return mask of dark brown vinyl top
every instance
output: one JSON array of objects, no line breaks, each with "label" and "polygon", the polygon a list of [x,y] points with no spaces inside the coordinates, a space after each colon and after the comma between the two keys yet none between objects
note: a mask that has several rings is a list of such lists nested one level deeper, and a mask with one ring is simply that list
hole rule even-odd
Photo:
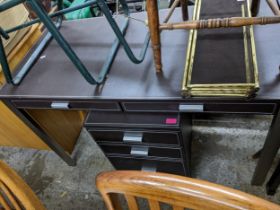
[{"label": "dark brown vinyl top", "polygon": [[[0,93],[0,98],[6,98],[51,99],[84,100],[105,99],[132,100],[136,99],[143,100],[194,100],[189,98],[185,99],[181,98],[181,92],[182,78],[185,65],[187,43],[188,41],[188,32],[183,30],[165,31],[161,33],[162,45],[163,75],[155,73],[151,48],[149,48],[143,64],[135,64],[130,61],[122,48],[120,48],[104,86],[96,86],[88,84],[58,46],[55,41],[52,41],[42,54],[41,57],[33,67],[19,87],[5,84]],[[104,18],[89,19],[69,22],[65,22],[61,29],[63,34],[88,68],[91,69],[92,74],[96,75],[100,69],[115,37],[109,25]],[[270,25],[268,26],[255,26],[255,33],[258,63],[260,75],[260,90],[257,95],[253,100],[280,100],[280,78],[279,74],[280,54],[280,25]],[[138,54],[142,46],[147,29],[144,24],[131,20],[126,34],[126,38],[132,47],[134,52]],[[273,15],[263,0],[262,2],[260,15]],[[180,10],[177,10],[170,21],[181,21],[181,17]],[[137,18],[146,19],[146,13],[134,15]],[[166,10],[160,14],[163,18]],[[208,100],[217,100],[212,98],[204,98]],[[190,6],[190,11],[194,8]]]}]

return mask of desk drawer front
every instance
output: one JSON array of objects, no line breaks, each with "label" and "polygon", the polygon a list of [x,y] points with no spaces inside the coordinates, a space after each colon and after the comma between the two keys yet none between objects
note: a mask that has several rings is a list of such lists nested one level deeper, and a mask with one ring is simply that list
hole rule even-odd
[{"label": "desk drawer front", "polygon": [[109,159],[113,166],[118,170],[145,170],[161,172],[182,175],[186,175],[184,167],[182,163],[181,162],[161,161],[143,159],[127,158],[113,157],[109,157]]},{"label": "desk drawer front", "polygon": [[121,127],[128,128],[126,127],[141,128],[160,128],[164,129],[171,128],[179,129],[180,119],[179,114],[175,113],[136,113],[116,112],[90,112],[87,118],[85,125],[89,127]]},{"label": "desk drawer front", "polygon": [[46,108],[51,108],[51,106],[52,102],[50,101],[29,100],[14,100],[12,101],[14,105],[18,108],[43,108],[41,109]]},{"label": "desk drawer front", "polygon": [[76,101],[72,102],[64,101],[54,101],[34,100],[13,100],[14,105],[19,108],[30,108],[37,109],[35,108],[42,109],[72,109],[87,110],[87,109],[95,111],[121,111],[121,109],[118,103],[116,102],[88,102]]},{"label": "desk drawer front", "polygon": [[242,113],[247,114],[245,113],[252,114],[272,114],[275,112],[276,108],[276,104],[272,103],[203,103],[198,103],[194,104],[188,103],[182,103],[179,105],[179,109],[181,113]]},{"label": "desk drawer front", "polygon": [[182,158],[181,151],[180,149],[176,148],[164,148],[148,146],[130,145],[117,145],[103,144],[99,144],[99,145],[106,155],[122,155],[134,157],[136,156],[147,157],[151,157],[172,158]]},{"label": "desk drawer front", "polygon": [[179,103],[177,102],[137,102],[124,102],[123,105],[124,110],[130,112],[178,112]]},{"label": "desk drawer front", "polygon": [[[111,142],[120,143],[120,142],[128,144],[160,144],[175,145],[179,145],[179,137],[180,133],[178,132],[170,132],[148,131],[133,131],[111,130],[97,130],[89,129],[89,131],[93,138],[98,142]],[[131,141],[129,141],[130,135],[132,136]],[[139,138],[135,138],[135,136],[139,136]],[[136,135],[131,135],[131,134],[135,134]]]},{"label": "desk drawer front", "polygon": [[70,103],[70,107],[76,109],[87,109],[95,111],[121,111],[121,109],[118,102],[83,102],[75,101]]}]

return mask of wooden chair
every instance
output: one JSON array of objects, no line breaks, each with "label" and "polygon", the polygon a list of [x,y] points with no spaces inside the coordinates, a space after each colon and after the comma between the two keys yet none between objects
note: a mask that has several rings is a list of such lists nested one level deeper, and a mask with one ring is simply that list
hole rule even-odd
[{"label": "wooden chair", "polygon": [[45,210],[45,208],[41,203],[34,193],[24,181],[17,174],[17,173],[4,163],[5,162],[0,161],[0,209],[9,210]]},{"label": "wooden chair", "polygon": [[104,172],[98,175],[96,179],[97,188],[98,188],[109,210],[120,210],[121,208],[117,200],[117,194],[123,194],[126,199],[129,210],[139,210],[136,198],[142,198],[147,199],[151,210],[160,210],[160,202],[172,205],[173,210],[183,210],[184,208],[210,210],[216,209],[223,210],[243,209],[268,210],[280,210],[280,206],[249,194],[208,182],[180,176],[162,173],[137,171],[114,171],[110,172]]},{"label": "wooden chair", "polygon": [[[146,2],[147,8],[148,24],[151,37],[151,42],[153,53],[155,68],[158,73],[162,72],[161,51],[161,45],[160,32],[163,30],[179,30],[183,29],[187,30],[196,29],[210,29],[219,28],[240,27],[250,25],[258,25],[273,24],[280,23],[280,16],[272,17],[255,17],[258,13],[260,6],[260,0],[250,0],[251,6],[252,17],[247,17],[221,18],[209,19],[205,20],[187,21],[187,10],[188,0],[178,0],[182,6],[182,15],[184,22],[174,23],[166,23],[160,24],[158,14],[159,16],[158,9],[157,0],[147,0]],[[267,1],[268,3],[273,0]],[[279,5],[278,0],[277,0],[277,4]]]}]

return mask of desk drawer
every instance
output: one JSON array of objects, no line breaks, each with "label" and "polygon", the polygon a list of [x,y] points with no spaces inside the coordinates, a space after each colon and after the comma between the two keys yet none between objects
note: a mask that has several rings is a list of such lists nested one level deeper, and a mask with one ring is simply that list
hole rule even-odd
[{"label": "desk drawer", "polygon": [[121,111],[120,107],[118,103],[119,102],[90,102],[76,101],[72,102],[64,101],[55,101],[35,100],[13,100],[14,105],[18,108],[28,108],[37,109],[35,108],[42,109],[73,109],[84,110],[103,111]]},{"label": "desk drawer", "polygon": [[134,157],[143,157],[150,158],[148,157],[154,158],[152,157],[169,158],[182,158],[181,151],[181,149],[177,148],[156,147],[151,146],[135,145],[129,145],[121,144],[117,145],[107,144],[98,144],[106,155],[117,155],[115,156],[122,155]]},{"label": "desk drawer", "polygon": [[163,161],[159,161],[143,159],[127,158],[113,157],[109,157],[109,159],[113,166],[118,170],[140,170],[153,171],[169,173],[174,174],[186,176],[184,165],[180,162]]},{"label": "desk drawer", "polygon": [[123,102],[122,104],[125,111],[132,112],[178,112],[179,108],[179,102]]},{"label": "desk drawer", "polygon": [[200,113],[234,113],[255,114],[271,114],[275,113],[276,108],[276,104],[272,103],[207,103],[203,104],[203,103],[199,104],[181,103],[179,107],[180,112],[195,113],[195,112]]},{"label": "desk drawer", "polygon": [[121,127],[128,128],[126,127],[141,128],[164,128],[162,129],[169,128],[175,128],[179,129],[180,119],[180,115],[176,113],[138,113],[108,112],[90,112],[86,120],[85,126],[90,127]]},{"label": "desk drawer", "polygon": [[99,101],[93,102],[85,102],[75,101],[70,103],[70,107],[74,109],[87,109],[95,111],[121,111],[121,109],[118,102],[97,102]]},{"label": "desk drawer", "polygon": [[120,142],[128,144],[141,144],[150,145],[148,144],[155,145],[159,144],[168,145],[179,145],[180,132],[174,132],[170,131],[166,132],[162,131],[133,131],[111,130],[101,130],[89,129],[89,131],[93,138],[98,142],[111,142],[120,143]]}]

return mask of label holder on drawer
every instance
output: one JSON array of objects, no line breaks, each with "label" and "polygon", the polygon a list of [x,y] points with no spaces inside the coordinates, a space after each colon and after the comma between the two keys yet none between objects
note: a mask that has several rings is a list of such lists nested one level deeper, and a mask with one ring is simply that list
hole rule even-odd
[{"label": "label holder on drawer", "polygon": [[143,138],[143,133],[141,132],[125,132],[123,138],[123,142],[134,142],[141,143]]},{"label": "label holder on drawer", "polygon": [[149,148],[150,147],[140,146],[132,146],[130,154],[134,156],[142,156],[146,157],[148,156]]},{"label": "label holder on drawer", "polygon": [[70,107],[69,106],[69,102],[52,102],[51,104],[51,108],[56,109],[69,109]]},{"label": "label holder on drawer", "polygon": [[182,113],[187,113],[200,112],[204,112],[204,105],[202,104],[180,104],[179,107],[179,111]]}]

